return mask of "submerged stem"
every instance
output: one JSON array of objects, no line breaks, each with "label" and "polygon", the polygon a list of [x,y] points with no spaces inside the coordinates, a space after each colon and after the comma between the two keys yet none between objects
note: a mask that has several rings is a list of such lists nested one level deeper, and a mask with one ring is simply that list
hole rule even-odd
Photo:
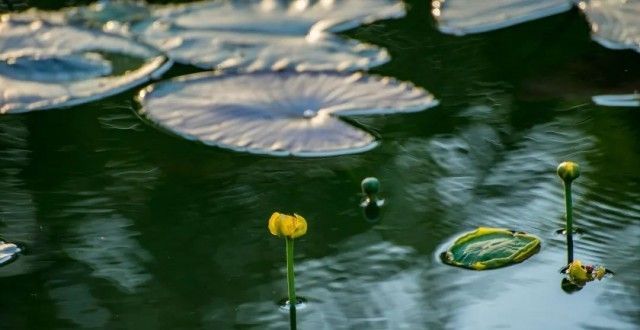
[{"label": "submerged stem", "polygon": [[296,306],[297,300],[295,290],[294,262],[294,239],[286,236],[286,249],[287,271],[288,295],[289,302],[290,320],[290,324],[291,330],[296,330]]},{"label": "submerged stem", "polygon": [[571,181],[564,181],[565,191],[565,196],[566,218],[566,224],[567,246],[567,264],[573,262],[573,236],[572,238],[573,230],[572,202]]}]

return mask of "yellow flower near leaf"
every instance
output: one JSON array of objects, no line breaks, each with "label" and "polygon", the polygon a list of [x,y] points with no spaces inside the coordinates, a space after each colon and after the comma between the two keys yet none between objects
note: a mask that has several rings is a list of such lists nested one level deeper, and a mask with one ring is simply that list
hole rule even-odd
[{"label": "yellow flower near leaf", "polygon": [[606,274],[606,270],[603,266],[599,266],[597,267],[596,267],[594,272],[594,277],[599,280],[601,280]]},{"label": "yellow flower near leaf", "polygon": [[274,212],[269,220],[268,227],[272,235],[279,236],[279,237],[296,238],[302,236],[306,233],[307,229],[307,225],[306,221],[302,216],[295,214],[293,216],[276,212]]},{"label": "yellow flower near leaf", "polygon": [[587,282],[589,279],[589,275],[588,277],[587,271],[583,266],[580,260],[574,260],[569,266],[568,271],[569,277],[573,280],[579,282]]},{"label": "yellow flower near leaf", "polygon": [[600,280],[606,275],[607,271],[605,267],[597,265],[583,265],[580,260],[574,260],[569,266],[567,272],[570,279],[574,282],[579,283],[583,283],[595,280],[595,279]]}]

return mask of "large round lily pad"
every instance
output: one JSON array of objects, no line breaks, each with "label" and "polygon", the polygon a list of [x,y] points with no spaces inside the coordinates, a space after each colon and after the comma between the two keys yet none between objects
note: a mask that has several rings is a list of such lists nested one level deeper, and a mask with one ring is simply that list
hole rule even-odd
[{"label": "large round lily pad", "polygon": [[572,8],[572,1],[568,0],[493,0],[489,1],[475,0],[433,0],[432,5],[432,13],[437,20],[439,30],[445,33],[461,35],[484,32],[502,28],[567,11]]},{"label": "large round lily pad", "polygon": [[165,29],[154,26],[144,32],[144,40],[167,52],[175,61],[196,66],[203,69],[220,69],[246,71],[276,70],[317,71],[328,70],[351,71],[373,67],[389,62],[390,56],[385,49],[358,41],[346,39],[327,32],[317,33],[312,39],[301,35],[278,35],[262,32],[237,32],[202,30],[182,30],[169,27]]},{"label": "large round lily pad", "polygon": [[171,64],[160,52],[151,47],[123,37],[81,27],[61,23],[62,18],[57,14],[51,14],[51,20],[46,12],[32,12],[16,15],[5,15],[0,18],[0,113],[13,113],[75,105],[88,102],[118,93],[150,79],[165,72]]},{"label": "large round lily pad", "polygon": [[288,69],[300,71],[312,71],[329,70],[352,71],[369,68],[386,62],[391,58],[385,49],[339,36],[333,33],[380,19],[400,17],[405,15],[404,5],[398,0],[351,0],[313,1],[232,0],[228,1],[207,1],[176,5],[152,7],[152,17],[131,26],[131,32],[141,39],[163,50],[178,62],[192,65],[205,69],[231,69],[243,71],[277,70]]},{"label": "large round lily pad", "polygon": [[374,136],[339,119],[337,116],[386,114],[421,111],[437,104],[432,95],[422,89],[395,79],[357,73],[353,74],[332,72],[262,72],[258,73],[232,74],[199,73],[157,83],[140,92],[141,113],[156,124],[182,137],[207,144],[240,151],[281,156],[325,156],[354,153],[369,150],[377,144]]},{"label": "large round lily pad", "polygon": [[521,262],[533,255],[540,249],[540,239],[535,236],[520,232],[499,228],[493,228],[481,227],[473,231],[464,234],[455,240],[453,244],[446,252],[442,253],[441,258],[445,263],[456,266],[478,270],[497,268],[502,267]]},{"label": "large round lily pad", "polygon": [[153,15],[162,22],[171,22],[178,27],[186,29],[212,29],[220,31],[235,31],[239,33],[250,31],[268,32],[283,35],[299,34],[303,35],[312,30],[322,29],[338,32],[377,20],[404,16],[405,8],[401,0],[300,0],[284,1],[262,0],[237,0],[217,1],[213,0],[174,5],[158,6],[153,8]]}]

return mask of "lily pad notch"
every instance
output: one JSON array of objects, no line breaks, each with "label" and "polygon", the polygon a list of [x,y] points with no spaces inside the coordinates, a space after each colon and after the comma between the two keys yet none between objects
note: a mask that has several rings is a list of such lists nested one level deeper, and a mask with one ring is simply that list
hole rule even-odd
[{"label": "lily pad notch", "polygon": [[138,98],[141,115],[165,130],[182,137],[209,145],[238,151],[275,156],[321,157],[358,153],[373,149],[379,143],[372,134],[349,124],[339,118],[343,116],[392,114],[421,111],[439,104],[429,92],[412,84],[390,78],[359,73],[323,72],[265,72],[238,74],[198,73],[156,83],[141,91]]},{"label": "lily pad notch", "polygon": [[449,248],[444,252],[440,256],[444,263],[454,266],[478,270],[493,269],[507,266],[524,261],[539,251],[541,244],[540,239],[536,236],[516,231],[500,228],[479,227],[478,229],[464,234],[457,238]]}]

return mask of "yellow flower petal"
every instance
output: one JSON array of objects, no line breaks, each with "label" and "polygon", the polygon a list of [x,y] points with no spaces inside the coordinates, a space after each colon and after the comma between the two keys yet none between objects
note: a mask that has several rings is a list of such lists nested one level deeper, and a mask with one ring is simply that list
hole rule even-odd
[{"label": "yellow flower petal", "polygon": [[297,214],[294,214],[295,222],[295,227],[294,231],[291,236],[292,238],[296,238],[302,236],[306,234],[307,228],[307,223],[304,217],[301,216]]},{"label": "yellow flower petal", "polygon": [[568,272],[570,278],[574,281],[581,282],[585,282],[589,281],[589,277],[587,272],[586,270],[582,265],[580,260],[575,260],[569,265]]},{"label": "yellow flower petal", "polygon": [[270,218],[268,224],[269,231],[274,235],[276,236],[280,236],[279,224],[279,220],[278,219],[280,218],[281,214],[277,212],[274,212]]},{"label": "yellow flower petal", "polygon": [[606,274],[606,269],[602,266],[597,266],[594,272],[595,273],[594,277],[599,280],[601,280]]},{"label": "yellow flower petal", "polygon": [[306,220],[302,216],[295,214],[293,216],[276,212],[274,212],[269,220],[268,226],[269,230],[273,235],[278,236],[282,236],[292,238],[296,238],[302,236],[306,233],[307,227]]}]

